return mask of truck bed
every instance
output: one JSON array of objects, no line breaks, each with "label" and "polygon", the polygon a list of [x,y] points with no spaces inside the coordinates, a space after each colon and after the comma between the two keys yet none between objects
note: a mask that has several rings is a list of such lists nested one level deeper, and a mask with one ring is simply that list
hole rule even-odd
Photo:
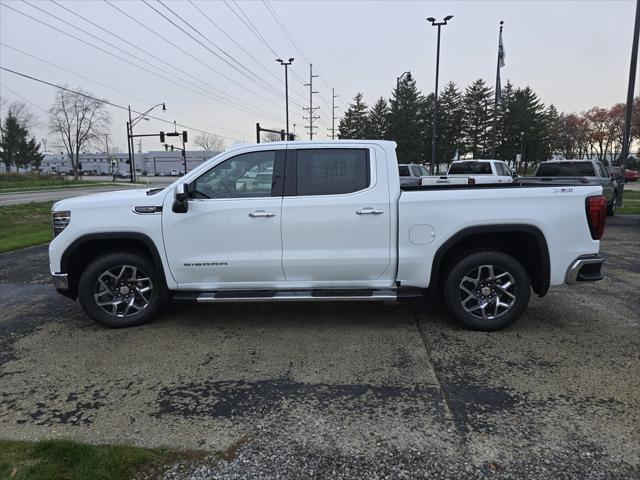
[{"label": "truck bed", "polygon": [[467,184],[449,184],[431,185],[409,186],[401,186],[401,191],[429,191],[436,190],[440,191],[447,190],[466,190],[489,189],[527,188],[560,187],[567,187],[584,186],[584,184],[568,183],[558,183],[514,182],[512,183],[503,183],[475,184],[471,185]]}]

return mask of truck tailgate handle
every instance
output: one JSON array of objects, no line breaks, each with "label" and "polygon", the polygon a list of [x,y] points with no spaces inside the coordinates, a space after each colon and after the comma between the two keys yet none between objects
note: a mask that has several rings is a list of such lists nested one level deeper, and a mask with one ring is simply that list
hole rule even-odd
[{"label": "truck tailgate handle", "polygon": [[276,214],[272,212],[268,212],[264,210],[256,210],[256,211],[249,213],[249,216],[253,218],[268,217],[274,217]]},{"label": "truck tailgate handle", "polygon": [[376,209],[369,207],[367,207],[362,209],[356,210],[356,214],[361,215],[378,215],[383,213],[383,209]]}]

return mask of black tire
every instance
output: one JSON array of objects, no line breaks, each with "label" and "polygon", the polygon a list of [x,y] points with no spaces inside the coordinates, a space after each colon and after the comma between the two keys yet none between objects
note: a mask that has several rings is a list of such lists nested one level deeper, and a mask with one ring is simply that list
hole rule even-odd
[{"label": "black tire", "polygon": [[614,216],[617,206],[617,192],[614,192],[614,196],[611,205],[607,206],[607,216]]},{"label": "black tire", "polygon": [[[461,258],[453,264],[446,274],[443,286],[445,304],[449,312],[466,327],[475,330],[492,331],[504,328],[515,322],[526,310],[530,297],[530,280],[525,269],[515,258],[498,251],[487,250],[475,252]],[[499,304],[506,304],[496,307],[496,297],[500,300]],[[488,280],[492,271],[494,280]]]},{"label": "black tire", "polygon": [[[147,257],[136,253],[125,253],[114,252],[104,254],[93,261],[85,268],[79,280],[78,297],[80,304],[87,315],[101,325],[113,328],[129,327],[142,324],[155,316],[167,298],[166,287],[163,280]],[[118,302],[115,313],[113,305],[99,306],[97,297],[101,292],[102,296],[98,297],[104,303],[108,303],[110,299]],[[119,271],[121,278],[119,284],[117,278]]]}]

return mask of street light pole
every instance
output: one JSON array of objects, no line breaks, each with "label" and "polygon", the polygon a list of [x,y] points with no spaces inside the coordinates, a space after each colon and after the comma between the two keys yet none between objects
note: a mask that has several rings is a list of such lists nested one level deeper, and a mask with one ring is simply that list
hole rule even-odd
[{"label": "street light pole", "polygon": [[128,108],[129,120],[127,123],[127,135],[128,153],[130,172],[130,182],[134,183],[135,177],[135,172],[134,174],[135,167],[134,162],[135,150],[133,142],[134,135],[133,134],[133,126],[142,119],[144,118],[148,120],[146,117],[147,114],[157,107],[162,106],[162,110],[166,112],[166,107],[164,101],[150,108],[136,117],[136,118],[132,120],[131,113],[131,108],[129,104]]},{"label": "street light pole", "polygon": [[436,146],[437,124],[438,93],[439,68],[441,26],[446,25],[448,21],[452,19],[453,15],[447,15],[442,21],[438,22],[432,17],[426,18],[432,25],[437,27],[437,43],[436,66],[435,82],[434,101],[433,127],[432,132],[431,160],[433,167],[434,162],[436,166],[436,174],[439,174],[439,162],[436,161]]},{"label": "street light pole", "polygon": [[288,66],[291,65],[295,58],[289,58],[288,62],[283,61],[283,60],[279,58],[275,60],[285,67],[285,98],[286,120],[286,139],[289,140],[289,110],[288,89]]},{"label": "street light pole", "polygon": [[[633,39],[628,85],[628,89],[625,113],[625,124],[624,128],[620,170],[623,180],[625,173],[625,163],[629,155],[629,137],[633,106],[633,92],[635,84],[635,80],[637,64],[640,30],[640,0],[636,1],[636,10]],[[623,203],[623,194],[624,188],[618,188],[618,203],[621,207]]]}]

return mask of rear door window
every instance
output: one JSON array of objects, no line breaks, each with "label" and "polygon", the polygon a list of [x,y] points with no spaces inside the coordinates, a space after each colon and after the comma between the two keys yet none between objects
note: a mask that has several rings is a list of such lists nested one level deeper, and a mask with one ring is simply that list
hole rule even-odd
[{"label": "rear door window", "polygon": [[347,194],[366,189],[370,183],[369,149],[342,149],[332,148],[330,149],[296,149],[296,192],[297,196]]},{"label": "rear door window", "polygon": [[402,176],[410,176],[409,166],[400,166],[398,167],[399,171],[399,175]]}]

